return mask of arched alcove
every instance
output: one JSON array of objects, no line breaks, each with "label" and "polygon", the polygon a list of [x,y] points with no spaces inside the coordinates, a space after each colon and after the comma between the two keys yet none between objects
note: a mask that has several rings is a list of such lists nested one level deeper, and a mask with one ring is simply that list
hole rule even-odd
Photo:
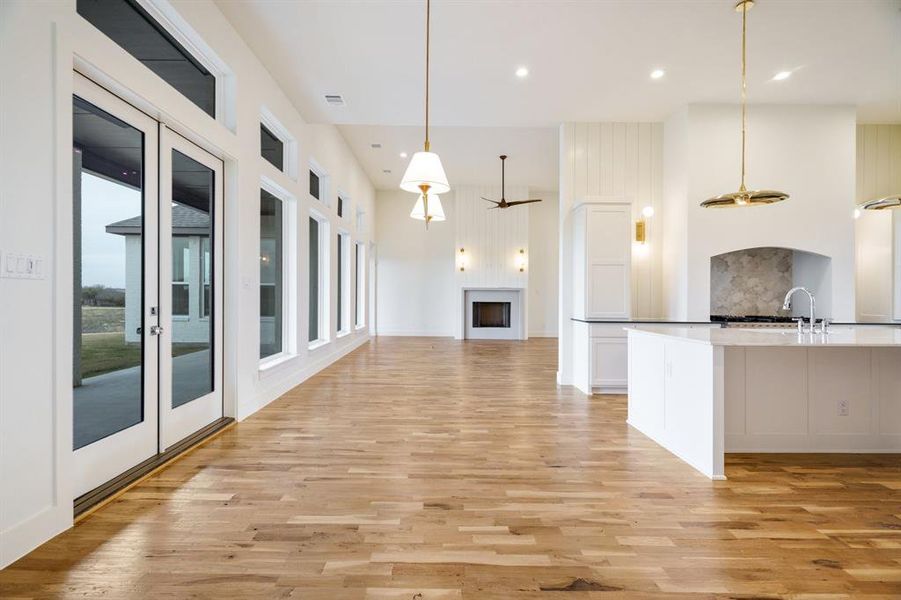
[{"label": "arched alcove", "polygon": [[792,315],[782,311],[783,300],[787,291],[795,286],[805,286],[817,297],[818,315],[831,316],[831,258],[820,254],[785,247],[757,247],[735,250],[710,257],[710,315],[756,316],[789,316],[807,315],[808,308],[804,302],[796,303]]}]

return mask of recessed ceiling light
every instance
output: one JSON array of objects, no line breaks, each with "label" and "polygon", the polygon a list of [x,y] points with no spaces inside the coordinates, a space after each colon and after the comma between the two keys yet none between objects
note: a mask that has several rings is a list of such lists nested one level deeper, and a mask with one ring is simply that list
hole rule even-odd
[{"label": "recessed ceiling light", "polygon": [[778,81],[782,81],[788,79],[792,75],[792,71],[780,71],[773,76],[771,80]]},{"label": "recessed ceiling light", "polygon": [[528,76],[529,74],[529,70],[526,66],[521,66],[516,69],[515,74],[518,78],[524,78]]},{"label": "recessed ceiling light", "polygon": [[408,155],[406,152],[402,152],[398,155],[401,156],[399,157],[404,159],[408,157]]},{"label": "recessed ceiling light", "polygon": [[661,69],[655,69],[650,73],[650,77],[655,80],[660,79],[665,75],[665,71]]}]

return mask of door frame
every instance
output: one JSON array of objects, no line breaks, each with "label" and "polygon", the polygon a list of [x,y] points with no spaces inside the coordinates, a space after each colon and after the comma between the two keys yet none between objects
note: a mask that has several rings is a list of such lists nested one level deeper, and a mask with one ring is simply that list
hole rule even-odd
[{"label": "door frame", "polygon": [[[77,72],[73,72],[73,94],[120,119],[144,133],[142,188],[143,214],[142,305],[142,386],[143,420],[137,424],[112,434],[73,451],[74,491],[75,498],[94,489],[158,453],[159,396],[158,389],[159,347],[156,336],[150,334],[151,327],[159,324],[158,314],[153,314],[152,310],[159,306],[159,285],[157,268],[149,268],[158,254],[158,238],[154,235],[146,235],[146,231],[155,231],[158,226],[158,211],[159,205],[158,122],[126,102]],[[74,240],[74,209],[70,226]],[[75,412],[73,391],[73,422]]]},{"label": "door frame", "polygon": [[[159,384],[159,452],[165,451],[224,415],[223,389],[224,283],[224,218],[224,162],[161,123],[159,141],[160,154],[159,227],[159,305],[163,332],[160,337]],[[171,171],[172,151],[177,151],[211,169],[214,173],[213,192],[213,211],[211,248],[213,256],[213,304],[210,317],[213,323],[211,350],[213,354],[213,391],[172,409],[172,342],[173,326],[171,293],[166,293],[169,288],[164,282],[171,282],[172,262],[171,232],[172,226],[172,198]]]}]

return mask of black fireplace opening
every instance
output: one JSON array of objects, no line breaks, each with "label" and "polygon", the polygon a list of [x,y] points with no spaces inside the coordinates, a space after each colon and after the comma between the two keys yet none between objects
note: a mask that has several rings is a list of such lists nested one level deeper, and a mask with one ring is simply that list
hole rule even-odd
[{"label": "black fireplace opening", "polygon": [[482,302],[474,301],[472,304],[472,328],[483,328],[487,327],[498,328],[510,328],[511,302]]}]

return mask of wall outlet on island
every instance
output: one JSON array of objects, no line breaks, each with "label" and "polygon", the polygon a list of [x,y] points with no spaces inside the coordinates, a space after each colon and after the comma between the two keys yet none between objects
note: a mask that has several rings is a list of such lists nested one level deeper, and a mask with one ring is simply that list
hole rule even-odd
[{"label": "wall outlet on island", "polygon": [[843,398],[838,401],[838,416],[849,416],[849,401],[845,398]]}]

